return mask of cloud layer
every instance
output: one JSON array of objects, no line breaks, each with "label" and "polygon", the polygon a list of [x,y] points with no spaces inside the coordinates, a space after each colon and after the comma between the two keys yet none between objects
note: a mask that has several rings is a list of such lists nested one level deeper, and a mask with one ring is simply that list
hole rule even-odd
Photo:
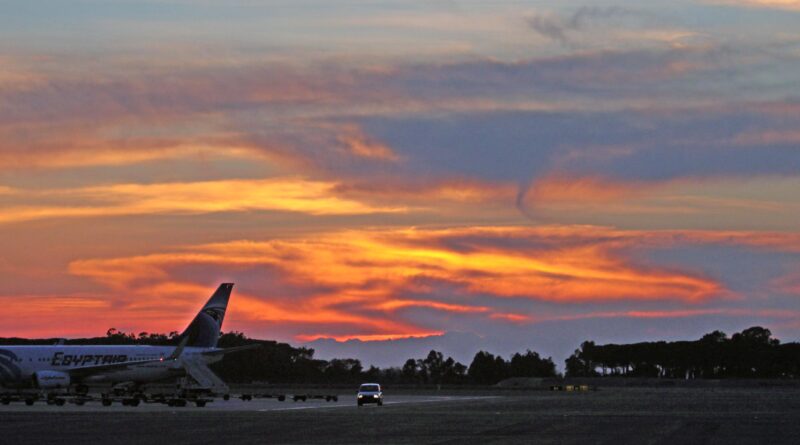
[{"label": "cloud layer", "polygon": [[[796,89],[800,64],[794,1],[713,1],[639,4],[562,2],[552,5],[415,2],[392,3],[312,2],[305,9],[283,2],[151,2],[126,5],[90,0],[80,15],[56,1],[17,9],[0,18],[0,240],[0,297],[15,316],[0,320],[0,335],[100,335],[108,328],[173,331],[220,279],[238,283],[229,326],[251,334],[299,342],[319,338],[378,340],[459,333],[501,350],[521,346],[519,338],[539,338],[556,353],[569,352],[577,334],[635,341],[655,332],[667,336],[763,322],[780,335],[797,338],[800,327],[784,315],[797,313],[800,140],[800,102]],[[55,314],[67,314],[78,322],[55,328]]]}]

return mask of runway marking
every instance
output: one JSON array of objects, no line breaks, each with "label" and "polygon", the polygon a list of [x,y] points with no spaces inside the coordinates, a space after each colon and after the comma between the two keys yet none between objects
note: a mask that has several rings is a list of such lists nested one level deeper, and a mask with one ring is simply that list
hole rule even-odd
[{"label": "runway marking", "polygon": [[333,408],[338,408],[353,407],[356,405],[322,405],[318,406],[304,406],[284,408],[283,407],[275,408],[270,408],[256,410],[259,412],[280,411],[297,410],[316,409]]},{"label": "runway marking", "polygon": [[395,404],[418,403],[432,403],[436,402],[457,401],[462,401],[483,400],[499,398],[502,396],[435,396],[435,399],[420,400],[416,401],[412,400],[408,401],[388,401],[383,404]]},{"label": "runway marking", "polygon": [[[502,396],[433,396],[436,398],[427,398],[423,400],[412,400],[390,401],[384,402],[384,405],[415,404],[442,402],[484,400],[500,398]],[[259,412],[280,411],[318,409],[341,408],[357,408],[357,405],[353,404],[343,404],[339,405],[325,405],[309,406],[269,408],[256,410]]]}]

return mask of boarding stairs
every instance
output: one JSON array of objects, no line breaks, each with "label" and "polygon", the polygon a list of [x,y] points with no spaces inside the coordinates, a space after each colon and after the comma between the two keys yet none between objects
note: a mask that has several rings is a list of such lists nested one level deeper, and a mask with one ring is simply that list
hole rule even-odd
[{"label": "boarding stairs", "polygon": [[195,381],[193,384],[186,385],[185,389],[198,390],[203,390],[215,394],[229,394],[229,388],[226,383],[219,378],[206,364],[203,360],[182,359],[182,364],[188,376]]}]

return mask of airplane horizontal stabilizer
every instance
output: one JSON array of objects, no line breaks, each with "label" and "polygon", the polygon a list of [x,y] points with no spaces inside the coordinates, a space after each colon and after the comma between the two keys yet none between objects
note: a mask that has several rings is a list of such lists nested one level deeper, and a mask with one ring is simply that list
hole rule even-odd
[{"label": "airplane horizontal stabilizer", "polygon": [[255,349],[262,346],[259,344],[251,344],[249,345],[239,346],[235,347],[218,349],[207,351],[202,352],[202,354],[208,356],[219,355],[223,355],[242,351],[247,350]]}]

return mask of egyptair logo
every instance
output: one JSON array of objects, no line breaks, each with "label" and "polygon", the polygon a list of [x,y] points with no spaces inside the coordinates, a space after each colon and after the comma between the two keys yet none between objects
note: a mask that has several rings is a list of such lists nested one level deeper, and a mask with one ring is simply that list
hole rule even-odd
[{"label": "egyptair logo", "polygon": [[203,312],[208,315],[218,323],[221,323],[221,321],[223,317],[225,312],[224,309],[216,308],[207,308],[203,310]]},{"label": "egyptair logo", "polygon": [[18,358],[14,353],[8,350],[0,349],[0,380],[7,381],[15,381],[20,379],[21,371],[19,367],[14,363]]}]

